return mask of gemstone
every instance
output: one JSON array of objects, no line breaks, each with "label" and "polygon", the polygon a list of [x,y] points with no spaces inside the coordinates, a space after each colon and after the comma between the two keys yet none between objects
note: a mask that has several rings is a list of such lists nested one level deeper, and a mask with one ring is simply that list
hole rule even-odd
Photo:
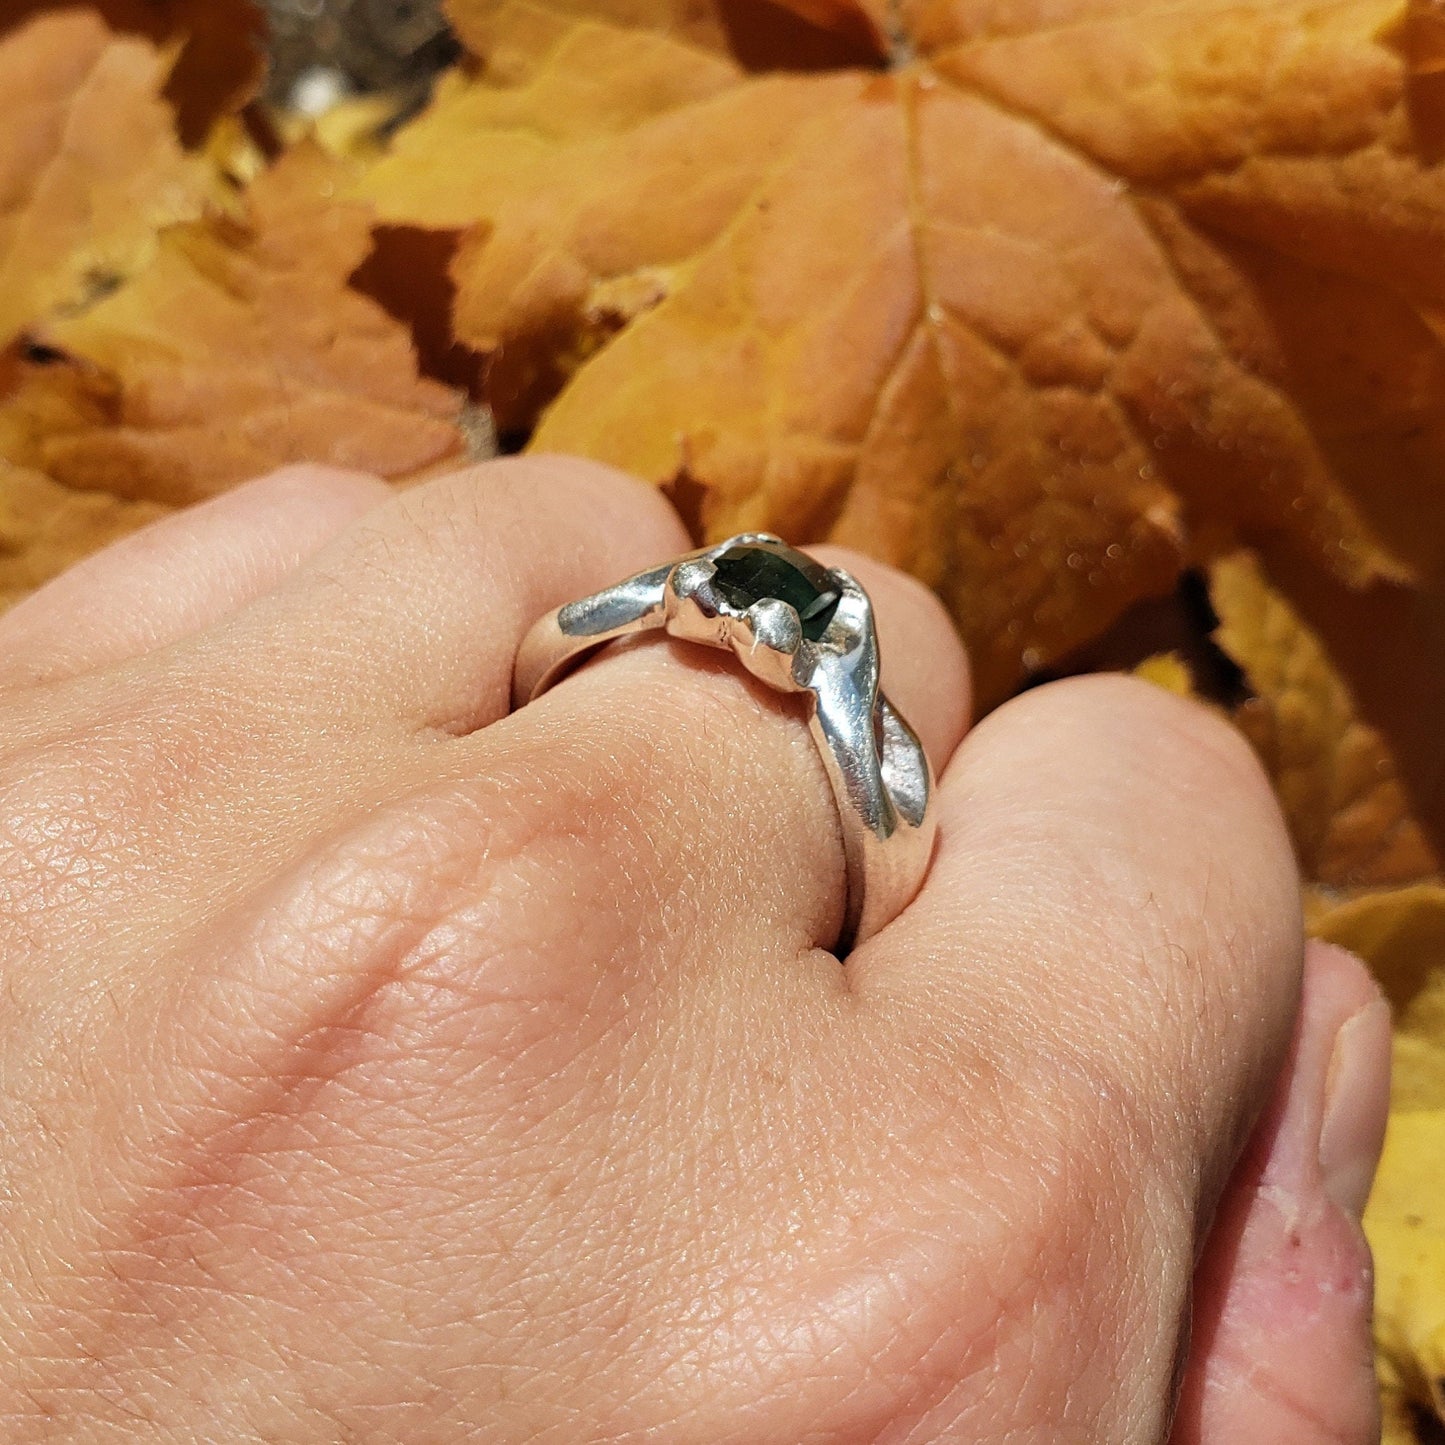
[{"label": "gemstone", "polygon": [[714,589],[731,605],[743,612],[762,599],[777,599],[795,608],[805,637],[818,642],[830,624],[842,595],[825,569],[793,549],[765,543],[733,545],[715,559]]}]

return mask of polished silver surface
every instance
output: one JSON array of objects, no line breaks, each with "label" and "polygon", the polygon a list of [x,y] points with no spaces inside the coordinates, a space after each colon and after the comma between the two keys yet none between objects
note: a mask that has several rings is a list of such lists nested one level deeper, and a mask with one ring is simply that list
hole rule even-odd
[{"label": "polished silver surface", "polygon": [[[935,826],[929,807],[932,779],[927,759],[916,735],[879,690],[879,653],[870,600],[860,585],[843,569],[828,569],[767,533],[745,533],[655,567],[545,615],[529,630],[519,650],[512,689],[515,708],[535,699],[610,640],[660,628],[670,636],[732,651],[750,673],[772,688],[809,697],[809,724],[835,794],[846,852],[848,891],[839,955],[883,928],[912,900],[929,865]],[[792,578],[787,568],[804,576],[796,597],[804,609],[771,594],[748,599],[733,573],[765,577],[770,566],[776,576]]]}]

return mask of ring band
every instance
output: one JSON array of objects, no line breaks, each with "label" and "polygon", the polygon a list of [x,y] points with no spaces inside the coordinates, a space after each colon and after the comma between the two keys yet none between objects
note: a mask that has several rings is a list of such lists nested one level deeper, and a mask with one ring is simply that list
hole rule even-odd
[{"label": "ring band", "polygon": [[846,570],[825,567],[768,533],[744,533],[634,575],[605,590],[564,605],[536,621],[521,644],[514,673],[513,707],[533,701],[600,648],[616,638],[658,629],[678,638],[732,651],[751,674],[775,690],[809,697],[809,724],[835,796],[846,854],[847,892],[840,956],[892,921],[915,896],[929,865],[934,832],[931,769],[917,736],[879,689],[879,654],[870,598]]}]

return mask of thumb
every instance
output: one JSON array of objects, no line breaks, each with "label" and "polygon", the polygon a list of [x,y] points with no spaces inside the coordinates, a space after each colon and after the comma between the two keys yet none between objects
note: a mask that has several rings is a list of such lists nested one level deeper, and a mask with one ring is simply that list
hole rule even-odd
[{"label": "thumb", "polygon": [[1340,949],[1312,943],[1307,951],[1300,1012],[1289,1058],[1255,1134],[1229,1185],[1196,1273],[1192,1344],[1170,1445],[1233,1445],[1242,1440],[1290,1441],[1294,1445],[1365,1445],[1379,1438],[1379,1412],[1371,1349],[1372,1262],[1359,1220],[1380,1153],[1389,1103],[1390,1011],[1360,960]]}]

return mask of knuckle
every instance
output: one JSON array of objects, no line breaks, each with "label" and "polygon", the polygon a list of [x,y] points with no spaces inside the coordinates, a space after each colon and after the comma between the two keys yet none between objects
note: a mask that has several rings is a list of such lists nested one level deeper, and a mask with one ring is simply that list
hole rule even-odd
[{"label": "knuckle", "polygon": [[103,900],[118,888],[134,914],[136,878],[155,867],[157,844],[168,840],[183,802],[205,788],[202,779],[224,764],[230,730],[219,718],[208,718],[202,701],[180,702],[168,687],[149,695],[118,693],[104,710],[82,716],[82,681],[47,698],[38,715],[25,708],[16,709],[24,736],[0,751],[0,958],[27,956],[82,918],[100,919]]},{"label": "knuckle", "polygon": [[10,927],[28,927],[46,913],[80,901],[118,853],[126,852],[135,814],[146,806],[139,780],[145,770],[99,728],[87,734],[74,733],[11,753],[0,764],[0,913]]},{"label": "knuckle", "polygon": [[485,1056],[491,1078],[529,1056],[544,1074],[555,1068],[558,1041],[575,1050],[581,1037],[609,1029],[608,982],[617,983],[611,969],[586,967],[589,957],[608,956],[626,943],[621,921],[599,909],[579,936],[578,892],[606,889],[589,876],[594,850],[578,845],[577,824],[554,805],[519,806],[499,779],[474,779],[405,796],[332,844],[287,887],[278,906],[259,922],[265,944],[253,953],[289,959],[284,987],[275,989],[276,1043],[283,1048],[323,1036],[344,1017],[351,1036],[366,1035],[378,1058],[408,1064],[427,1055],[449,1069]]}]

